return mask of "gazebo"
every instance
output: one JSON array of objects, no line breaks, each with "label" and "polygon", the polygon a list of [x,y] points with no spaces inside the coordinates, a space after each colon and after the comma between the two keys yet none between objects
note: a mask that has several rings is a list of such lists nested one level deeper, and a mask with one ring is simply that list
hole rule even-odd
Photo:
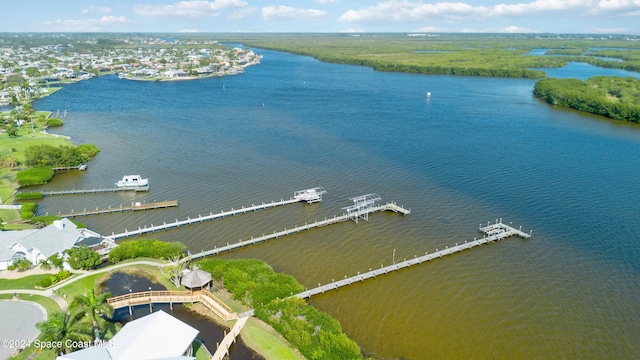
[{"label": "gazebo", "polygon": [[211,274],[205,271],[198,269],[191,271],[182,277],[181,282],[185,287],[193,292],[194,291],[205,289],[208,290],[211,282]]}]

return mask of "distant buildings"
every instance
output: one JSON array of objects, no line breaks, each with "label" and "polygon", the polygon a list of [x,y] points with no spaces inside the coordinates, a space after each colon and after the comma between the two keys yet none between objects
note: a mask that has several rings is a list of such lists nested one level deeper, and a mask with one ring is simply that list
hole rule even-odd
[{"label": "distant buildings", "polygon": [[[97,40],[86,39],[74,41],[70,38],[51,37],[52,43],[47,45],[34,45],[0,46],[0,105],[8,105],[12,93],[23,102],[38,94],[36,88],[56,83],[79,81],[106,74],[120,73],[122,79],[176,80],[215,76],[235,75],[243,72],[245,67],[259,64],[262,57],[249,49],[219,47],[216,41],[194,41],[184,42],[174,39],[134,37],[119,39],[115,42],[123,45],[100,46]],[[58,43],[64,39],[66,44]]]}]

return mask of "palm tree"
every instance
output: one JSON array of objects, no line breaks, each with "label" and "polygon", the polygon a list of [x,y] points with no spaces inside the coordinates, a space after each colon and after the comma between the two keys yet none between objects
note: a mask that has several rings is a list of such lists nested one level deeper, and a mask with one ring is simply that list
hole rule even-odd
[{"label": "palm tree", "polygon": [[75,297],[71,305],[81,317],[88,317],[91,321],[93,327],[95,340],[100,340],[99,327],[99,320],[101,320],[103,316],[112,317],[114,309],[111,305],[107,303],[107,299],[112,295],[108,292],[104,292],[96,296],[93,290],[89,290],[86,295],[79,295]]},{"label": "palm tree", "polygon": [[75,342],[86,342],[91,341],[91,324],[85,321],[79,321],[78,317],[67,313],[58,311],[51,314],[47,320],[37,323],[36,326],[40,331],[39,340],[52,344],[58,354],[63,354],[76,350],[71,346]]}]

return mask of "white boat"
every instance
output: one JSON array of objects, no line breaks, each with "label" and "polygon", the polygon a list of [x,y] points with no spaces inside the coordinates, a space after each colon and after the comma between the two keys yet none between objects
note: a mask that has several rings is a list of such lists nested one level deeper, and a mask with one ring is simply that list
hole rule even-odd
[{"label": "white boat", "polygon": [[133,188],[137,189],[144,190],[148,189],[149,185],[148,179],[144,179],[139,175],[125,175],[122,180],[118,181],[116,184],[117,187],[122,188]]}]

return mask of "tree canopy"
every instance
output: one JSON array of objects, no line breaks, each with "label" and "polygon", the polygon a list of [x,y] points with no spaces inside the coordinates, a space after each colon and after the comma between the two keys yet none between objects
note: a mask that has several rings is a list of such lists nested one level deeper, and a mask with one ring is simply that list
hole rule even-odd
[{"label": "tree canopy", "polygon": [[544,100],[550,104],[563,106],[619,120],[624,120],[639,123],[640,119],[640,80],[629,77],[613,77],[597,76],[584,81],[577,79],[557,79],[553,78],[543,79],[537,82],[534,87],[534,95]]}]

